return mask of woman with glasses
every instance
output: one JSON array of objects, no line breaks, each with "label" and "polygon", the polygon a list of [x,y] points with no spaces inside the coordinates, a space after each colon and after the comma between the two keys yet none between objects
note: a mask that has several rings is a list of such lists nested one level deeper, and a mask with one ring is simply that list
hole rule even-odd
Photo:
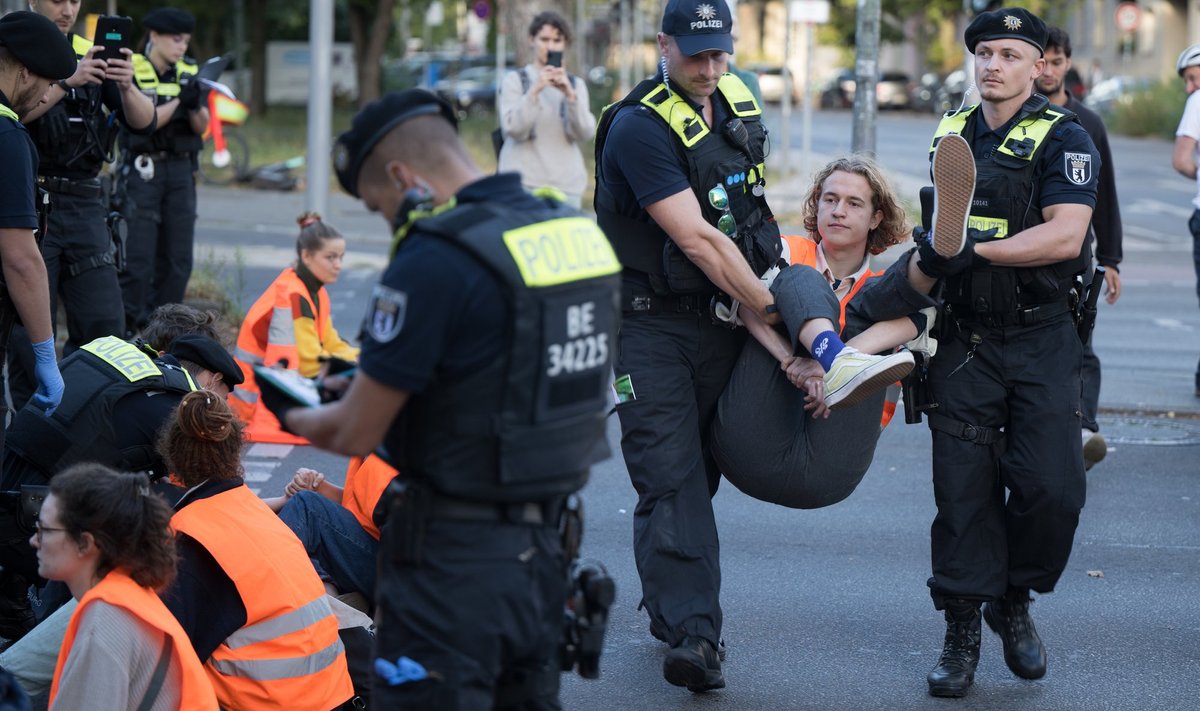
[{"label": "woman with glasses", "polygon": [[76,604],[63,639],[49,694],[50,709],[86,709],[205,710],[217,708],[216,696],[187,635],[156,593],[171,582],[176,572],[175,542],[170,527],[171,510],[161,498],[151,492],[145,474],[118,473],[100,464],[81,463],[53,478],[30,542],[37,552],[39,576],[67,583]]},{"label": "woman with glasses", "polygon": [[[854,491],[869,467],[882,426],[890,419],[883,390],[873,390],[847,402],[830,419],[822,365],[807,357],[796,357],[796,340],[763,323],[745,308],[739,314],[756,340],[747,343],[719,402],[713,429],[713,452],[726,478],[747,494],[766,501],[796,508],[817,508],[841,501]],[[834,296],[841,307],[840,334],[847,345],[866,353],[889,353],[920,335],[936,303],[927,296],[935,282],[910,265],[911,251],[886,271],[871,271],[869,258],[907,238],[906,215],[878,166],[865,157],[853,156],[833,161],[817,174],[804,204],[804,224],[811,237],[785,236],[790,264],[775,279],[772,289],[789,334],[807,305]],[[824,279],[811,279],[814,270]]]}]

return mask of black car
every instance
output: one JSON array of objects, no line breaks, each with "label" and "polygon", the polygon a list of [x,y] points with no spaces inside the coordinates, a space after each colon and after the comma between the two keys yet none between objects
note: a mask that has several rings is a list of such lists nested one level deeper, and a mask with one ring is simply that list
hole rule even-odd
[{"label": "black car", "polygon": [[825,108],[849,108],[853,106],[856,88],[856,77],[853,71],[848,69],[843,69],[827,82],[820,95],[820,107]]},{"label": "black car", "polygon": [[495,109],[498,86],[496,68],[492,66],[478,66],[465,69],[453,76],[437,81],[433,88],[436,93],[446,100],[461,114],[482,111],[491,111]]}]

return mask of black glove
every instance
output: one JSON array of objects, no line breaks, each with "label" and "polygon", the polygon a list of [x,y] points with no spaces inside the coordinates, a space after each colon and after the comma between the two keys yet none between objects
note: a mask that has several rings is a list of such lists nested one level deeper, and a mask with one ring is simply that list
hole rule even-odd
[{"label": "black glove", "polygon": [[181,86],[179,97],[181,107],[190,110],[197,110],[200,106],[201,94],[202,94],[200,82],[196,80],[191,80]]},{"label": "black glove", "polygon": [[273,382],[265,378],[256,378],[256,382],[259,388],[261,401],[272,414],[276,417],[279,422],[281,429],[292,434],[297,434],[289,429],[286,423],[286,415],[292,409],[300,406],[295,400]]},{"label": "black glove", "polygon": [[997,232],[995,228],[983,231],[967,227],[965,244],[959,254],[949,258],[941,256],[934,250],[930,232],[921,227],[914,227],[913,237],[918,246],[919,257],[918,268],[930,278],[940,279],[956,275],[969,270],[987,267],[992,262],[975,251],[975,244],[992,240]]},{"label": "black glove", "polygon": [[69,129],[69,117],[66,110],[57,105],[46,112],[38,121],[41,141],[40,145],[56,146],[67,140]]}]

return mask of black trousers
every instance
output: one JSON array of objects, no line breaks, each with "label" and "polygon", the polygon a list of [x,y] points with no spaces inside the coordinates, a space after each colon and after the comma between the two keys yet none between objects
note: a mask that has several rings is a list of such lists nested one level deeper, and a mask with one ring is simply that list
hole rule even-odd
[{"label": "black trousers", "polygon": [[711,502],[721,477],[711,452],[711,428],[717,405],[745,339],[745,330],[735,331],[713,325],[708,312],[697,313],[665,314],[625,313],[618,338],[618,351],[614,368],[618,378],[628,374],[635,398],[616,406],[622,427],[622,450],[631,481],[639,496],[634,515],[634,553],[642,585],[643,600],[655,634],[673,646],[687,636],[703,637],[716,645],[720,639],[722,616],[719,597],[721,579],[717,530]]},{"label": "black trousers", "polygon": [[120,284],[124,299],[125,327],[130,334],[143,328],[151,312],[160,305],[182,302],[192,270],[196,213],[196,194],[193,158],[183,155],[154,161],[154,177],[147,182],[128,164],[123,167],[127,198],[128,242],[126,249],[126,266],[121,275]]},{"label": "black trousers", "polygon": [[942,337],[929,374],[929,388],[943,415],[968,425],[1005,430],[1002,442],[982,445],[933,429],[933,479],[937,513],[931,529],[932,573],[929,584],[935,605],[940,610],[948,598],[987,600],[1001,596],[1009,586],[1051,592],[1067,564],[1086,491],[1081,449],[1080,380],[1081,345],[1068,313],[1031,326],[995,329],[988,334],[969,359],[971,323],[964,323],[955,337]]},{"label": "black trousers", "polygon": [[[47,232],[40,244],[49,282],[51,319],[56,322],[60,299],[66,313],[67,340],[64,346],[64,356],[98,337],[124,334],[124,311],[116,266],[105,258],[113,254],[113,245],[105,220],[108,210],[101,197],[88,198],[56,192],[52,194],[52,204]],[[36,390],[35,362],[28,334],[22,326],[16,326],[10,338],[9,375],[14,411],[22,408]]]},{"label": "black trousers", "polygon": [[425,711],[431,709],[557,711],[561,669],[558,648],[562,633],[567,585],[559,532],[555,526],[433,520],[426,522],[419,563],[412,563],[404,553],[407,546],[406,532],[393,515],[381,530],[376,607],[377,632],[375,657],[393,662],[404,656],[423,665],[432,678],[389,687],[378,675],[373,680],[371,705],[376,709]]}]

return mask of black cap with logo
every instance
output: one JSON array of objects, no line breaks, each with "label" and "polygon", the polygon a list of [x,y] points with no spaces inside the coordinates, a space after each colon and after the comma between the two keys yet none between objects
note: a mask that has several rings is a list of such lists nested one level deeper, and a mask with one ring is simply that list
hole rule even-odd
[{"label": "black cap with logo", "polygon": [[181,9],[170,7],[164,7],[153,10],[142,19],[142,25],[147,29],[166,34],[193,34],[195,27],[195,19],[193,15]]},{"label": "black cap with logo", "polygon": [[969,25],[965,31],[964,40],[967,49],[974,55],[976,46],[979,42],[1001,39],[1017,39],[1033,45],[1043,54],[1048,38],[1049,31],[1047,25],[1034,14],[1022,8],[1002,8],[978,15]]},{"label": "black cap with logo", "polygon": [[707,51],[717,50],[732,54],[733,50],[732,35],[732,16],[727,0],[670,0],[664,13],[661,31],[665,34],[673,37],[680,50],[686,55],[691,56]]},{"label": "black cap with logo", "polygon": [[231,387],[242,383],[244,379],[242,369],[222,345],[209,337],[197,334],[185,334],[173,341],[167,352],[178,359],[191,361],[205,369],[222,375],[225,383]]}]

